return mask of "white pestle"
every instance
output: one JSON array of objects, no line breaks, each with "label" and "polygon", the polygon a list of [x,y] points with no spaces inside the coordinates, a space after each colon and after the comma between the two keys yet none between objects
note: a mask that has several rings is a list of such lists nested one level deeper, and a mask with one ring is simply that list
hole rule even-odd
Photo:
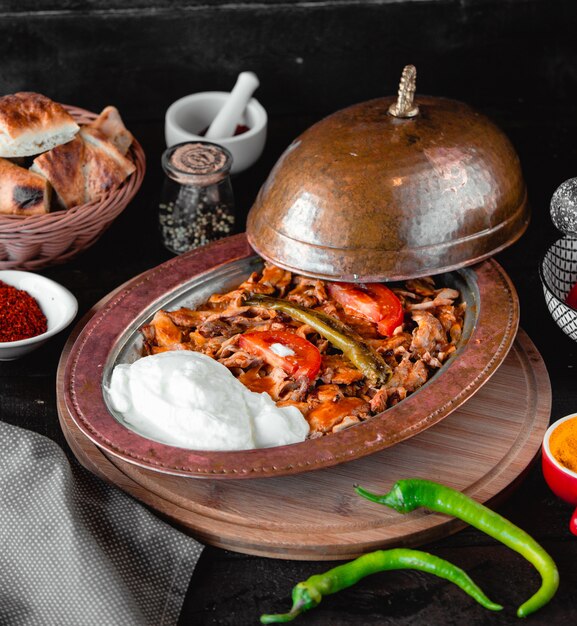
[{"label": "white pestle", "polygon": [[260,84],[256,75],[252,72],[241,72],[238,77],[236,84],[230,93],[224,104],[215,117],[205,134],[206,139],[215,139],[232,137],[246,107],[253,93]]}]

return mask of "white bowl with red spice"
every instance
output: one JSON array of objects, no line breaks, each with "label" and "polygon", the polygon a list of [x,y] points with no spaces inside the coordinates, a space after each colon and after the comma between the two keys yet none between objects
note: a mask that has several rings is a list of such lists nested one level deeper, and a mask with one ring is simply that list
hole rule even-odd
[{"label": "white bowl with red spice", "polygon": [[15,360],[33,351],[69,325],[77,314],[78,306],[76,298],[69,290],[49,278],[31,272],[11,270],[0,271],[0,361]]}]

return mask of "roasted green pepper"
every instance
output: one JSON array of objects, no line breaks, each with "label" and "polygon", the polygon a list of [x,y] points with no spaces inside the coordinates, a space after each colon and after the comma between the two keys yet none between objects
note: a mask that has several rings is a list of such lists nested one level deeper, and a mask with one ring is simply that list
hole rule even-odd
[{"label": "roasted green pepper", "polygon": [[262,615],[260,621],[264,624],[288,622],[304,612],[317,606],[324,596],[335,593],[353,585],[366,576],[381,571],[405,569],[414,569],[433,574],[456,584],[484,607],[493,610],[501,610],[503,606],[493,603],[463,570],[443,559],[421,551],[400,548],[373,552],[362,556],[353,561],[338,566],[322,574],[314,575],[307,580],[296,585],[292,592],[293,605],[290,612],[282,614]]},{"label": "roasted green pepper", "polygon": [[497,513],[456,490],[431,481],[420,479],[399,480],[388,493],[381,495],[372,494],[361,487],[355,487],[356,492],[367,499],[390,507],[401,513],[408,513],[419,507],[424,507],[430,510],[456,517],[464,521],[491,536],[522,555],[535,566],[542,578],[541,588],[530,598],[517,609],[518,617],[525,617],[545,605],[556,593],[559,583],[559,575],[555,563],[546,551],[527,533]]},{"label": "roasted green pepper", "polygon": [[372,383],[381,385],[387,382],[392,375],[392,371],[383,358],[349,327],[338,320],[322,312],[307,308],[286,300],[255,294],[245,301],[246,305],[278,310],[303,323],[307,324],[326,339],[335,347],[343,352],[348,358]]}]

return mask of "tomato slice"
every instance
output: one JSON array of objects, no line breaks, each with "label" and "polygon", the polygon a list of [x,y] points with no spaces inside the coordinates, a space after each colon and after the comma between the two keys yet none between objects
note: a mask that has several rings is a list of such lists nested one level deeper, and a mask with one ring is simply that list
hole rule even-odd
[{"label": "tomato slice", "polygon": [[566,298],[566,304],[575,309],[577,309],[577,282],[571,289],[568,294]]},{"label": "tomato slice", "polygon": [[307,340],[291,332],[277,330],[279,331],[253,331],[240,335],[239,344],[245,351],[260,357],[267,363],[275,367],[279,367],[295,378],[306,376],[312,381],[320,371],[321,361],[321,356],[317,347]]},{"label": "tomato slice", "polygon": [[335,282],[327,284],[329,296],[340,304],[346,309],[377,324],[377,331],[384,336],[390,336],[397,327],[402,324],[404,316],[402,304],[398,297],[385,285],[378,283],[355,284]]}]

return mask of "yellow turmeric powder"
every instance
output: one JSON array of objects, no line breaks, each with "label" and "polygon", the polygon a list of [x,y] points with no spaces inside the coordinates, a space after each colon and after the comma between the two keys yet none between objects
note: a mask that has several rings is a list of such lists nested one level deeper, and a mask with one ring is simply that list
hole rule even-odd
[{"label": "yellow turmeric powder", "polygon": [[551,432],[549,443],[550,450],[554,457],[565,467],[577,473],[577,418],[568,420],[562,423]]}]

